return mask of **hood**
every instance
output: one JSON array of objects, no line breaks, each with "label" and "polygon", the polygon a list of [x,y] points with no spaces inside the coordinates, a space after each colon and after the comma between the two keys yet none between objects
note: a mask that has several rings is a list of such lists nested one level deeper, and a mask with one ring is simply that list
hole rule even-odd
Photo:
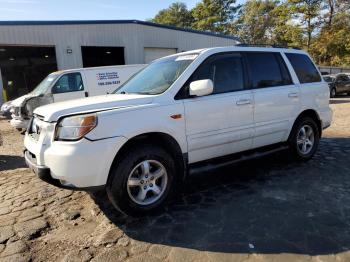
[{"label": "hood", "polygon": [[11,102],[11,106],[16,107],[21,107],[23,106],[25,101],[32,97],[35,97],[35,95],[29,93],[29,94],[22,96],[16,99]]},{"label": "hood", "polygon": [[109,94],[111,95],[96,96],[61,102],[51,104],[39,107],[33,113],[44,117],[43,121],[53,122],[57,121],[62,116],[80,113],[94,112],[117,108],[122,107],[128,107],[149,104],[153,102],[153,97],[149,95],[125,94]]}]

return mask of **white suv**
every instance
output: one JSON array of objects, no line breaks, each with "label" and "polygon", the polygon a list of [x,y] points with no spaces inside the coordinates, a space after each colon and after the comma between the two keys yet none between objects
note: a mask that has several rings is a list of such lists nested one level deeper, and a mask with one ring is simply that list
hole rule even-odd
[{"label": "white suv", "polygon": [[319,71],[305,52],[294,49],[234,46],[197,50],[181,53],[156,60],[127,82],[113,94],[58,103],[37,108],[25,138],[25,156],[28,166],[42,179],[54,185],[66,188],[86,189],[105,188],[113,205],[123,212],[129,214],[142,214],[162,205],[188,173],[203,164],[221,165],[287,148],[300,160],[309,160],[317,149],[322,130],[331,124],[332,112],[329,105],[329,92],[327,83],[321,78]]}]

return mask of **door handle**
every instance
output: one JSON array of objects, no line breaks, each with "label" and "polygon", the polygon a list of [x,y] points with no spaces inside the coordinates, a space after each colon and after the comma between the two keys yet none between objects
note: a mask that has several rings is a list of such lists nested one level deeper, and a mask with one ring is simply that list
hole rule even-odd
[{"label": "door handle", "polygon": [[236,105],[244,105],[251,104],[251,100],[247,99],[241,99],[243,100],[238,100],[236,103]]},{"label": "door handle", "polygon": [[89,96],[88,92],[85,92],[85,97],[88,97]]},{"label": "door handle", "polygon": [[299,96],[298,93],[294,92],[290,93],[289,92],[288,97],[292,98],[295,98]]}]

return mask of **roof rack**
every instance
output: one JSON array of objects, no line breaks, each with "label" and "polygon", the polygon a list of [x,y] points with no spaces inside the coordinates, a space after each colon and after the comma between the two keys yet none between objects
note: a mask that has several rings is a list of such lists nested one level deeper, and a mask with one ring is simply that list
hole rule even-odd
[{"label": "roof rack", "polygon": [[236,46],[243,47],[262,47],[279,48],[287,48],[292,49],[301,50],[301,48],[292,46],[275,45],[273,44],[253,44],[239,43],[241,44],[236,44]]}]

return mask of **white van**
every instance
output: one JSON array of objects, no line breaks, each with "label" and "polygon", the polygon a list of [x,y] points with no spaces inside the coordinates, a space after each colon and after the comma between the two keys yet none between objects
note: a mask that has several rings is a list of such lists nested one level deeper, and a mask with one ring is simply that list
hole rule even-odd
[{"label": "white van", "polygon": [[11,111],[12,115],[11,125],[17,129],[26,128],[35,108],[44,105],[56,102],[64,101],[91,96],[101,95],[111,93],[119,87],[133,75],[143,69],[146,65],[138,64],[140,65],[133,65],[113,66],[103,67],[85,68],[66,70],[54,72],[48,75],[33,91],[28,94],[18,98],[13,101]]}]

